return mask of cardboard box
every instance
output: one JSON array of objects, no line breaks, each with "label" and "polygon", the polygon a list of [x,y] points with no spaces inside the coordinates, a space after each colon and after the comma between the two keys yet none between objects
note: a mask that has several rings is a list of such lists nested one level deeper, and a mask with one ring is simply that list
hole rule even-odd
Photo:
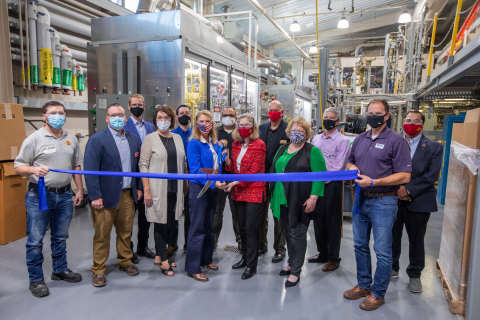
[{"label": "cardboard box", "polygon": [[23,109],[22,105],[16,104],[0,103],[0,136],[2,140],[0,144],[0,161],[4,161],[15,160],[20,150],[22,144],[26,137],[24,121]]},{"label": "cardboard box", "polygon": [[4,162],[0,164],[0,244],[5,244],[22,238],[26,236],[26,209],[24,203],[25,195],[27,188],[27,180],[14,172],[14,162]]},{"label": "cardboard box", "polygon": [[464,127],[464,123],[455,123],[453,124],[452,133],[452,141],[455,141],[459,143],[462,143],[463,137]]}]

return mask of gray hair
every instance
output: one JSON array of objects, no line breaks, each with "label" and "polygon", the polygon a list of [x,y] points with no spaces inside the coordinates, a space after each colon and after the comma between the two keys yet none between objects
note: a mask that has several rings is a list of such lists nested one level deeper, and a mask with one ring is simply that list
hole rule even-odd
[{"label": "gray hair", "polygon": [[340,120],[341,114],[339,110],[335,107],[330,107],[328,108],[327,108],[324,112],[323,116],[325,117],[326,112],[330,112],[335,113],[337,120]]}]

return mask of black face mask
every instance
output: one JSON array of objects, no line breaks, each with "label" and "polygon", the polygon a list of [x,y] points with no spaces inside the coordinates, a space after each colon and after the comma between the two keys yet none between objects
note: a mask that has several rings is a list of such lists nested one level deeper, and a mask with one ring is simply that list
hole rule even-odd
[{"label": "black face mask", "polygon": [[179,116],[178,120],[181,125],[185,125],[184,126],[189,124],[191,120],[191,117],[187,115],[184,115],[180,117]]},{"label": "black face mask", "polygon": [[324,120],[323,121],[323,126],[325,130],[329,131],[335,128],[336,126],[336,120],[332,120],[326,119]]},{"label": "black face mask", "polygon": [[130,110],[131,113],[136,117],[138,117],[142,115],[144,111],[144,108],[135,107],[131,107]]},{"label": "black face mask", "polygon": [[385,123],[384,117],[386,117],[383,115],[371,115],[367,116],[367,123],[373,128],[377,128],[381,126]]}]

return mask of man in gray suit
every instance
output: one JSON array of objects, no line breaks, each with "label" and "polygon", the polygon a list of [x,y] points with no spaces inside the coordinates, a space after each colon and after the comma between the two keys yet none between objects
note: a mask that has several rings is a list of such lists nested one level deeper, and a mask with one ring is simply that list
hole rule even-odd
[{"label": "man in gray suit", "polygon": [[411,111],[406,114],[403,126],[405,137],[409,144],[412,161],[412,170],[410,182],[400,188],[398,192],[398,212],[393,228],[392,255],[393,253],[392,278],[399,278],[399,260],[401,252],[401,242],[404,224],[409,238],[409,264],[406,271],[410,279],[408,287],[411,292],[417,293],[423,291],[420,277],[425,265],[425,257],[424,240],[430,213],[438,211],[436,199],[436,190],[434,184],[438,178],[441,166],[443,151],[443,146],[439,143],[426,138],[422,133],[425,116],[418,111]]}]

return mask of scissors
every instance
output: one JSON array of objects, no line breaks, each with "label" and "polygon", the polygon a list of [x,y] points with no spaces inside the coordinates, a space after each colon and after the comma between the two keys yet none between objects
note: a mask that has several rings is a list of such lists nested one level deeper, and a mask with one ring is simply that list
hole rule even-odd
[{"label": "scissors", "polygon": [[[210,168],[202,168],[199,170],[203,173],[208,174],[218,174],[221,166],[227,155],[226,153],[223,153],[224,149],[224,145],[222,143],[220,146],[220,154],[217,161],[218,165],[216,169]],[[201,190],[197,197],[198,198],[200,198],[209,188],[213,182],[214,181],[208,181]]]}]

